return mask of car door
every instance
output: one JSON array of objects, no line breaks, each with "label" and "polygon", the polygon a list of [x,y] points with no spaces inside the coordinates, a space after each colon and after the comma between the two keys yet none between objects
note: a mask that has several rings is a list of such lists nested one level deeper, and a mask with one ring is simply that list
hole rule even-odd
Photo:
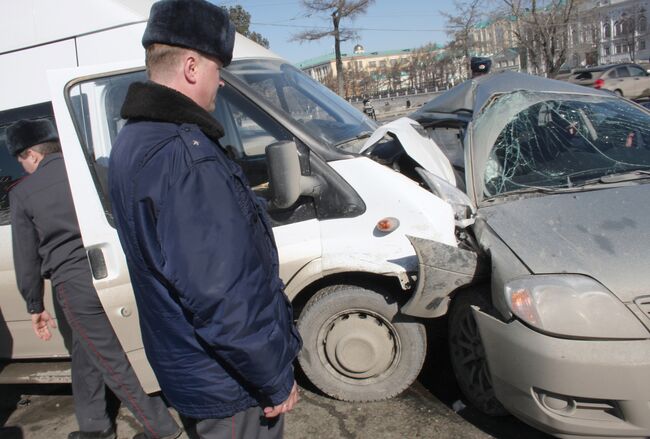
[{"label": "car door", "polygon": [[[92,268],[95,287],[108,316],[144,387],[149,391],[157,390],[157,385],[143,352],[136,307],[125,259],[113,222],[108,194],[107,173],[108,160],[112,143],[125,122],[120,116],[120,109],[129,86],[132,82],[147,80],[140,61],[99,67],[87,67],[49,72],[48,76],[52,95],[52,101],[82,235]],[[215,114],[220,117],[226,133],[221,143],[245,171],[256,193],[263,197],[268,197],[268,176],[263,146],[274,141],[293,139],[293,135],[280,124],[258,108],[242,91],[227,86],[219,92]],[[312,201],[306,200],[298,203],[288,211],[270,213],[274,220],[273,229],[280,256],[281,276],[286,283],[301,268],[321,255],[320,228]],[[228,73],[224,72],[223,78],[227,81]]]},{"label": "car door", "polygon": [[634,90],[634,98],[642,97],[650,95],[650,78],[644,69],[638,66],[631,65],[627,67],[629,72],[630,72],[631,80]]},{"label": "car door", "polygon": [[630,76],[627,66],[621,66],[616,68],[616,77],[614,91],[619,90],[624,97],[632,98],[636,97],[634,82]]}]

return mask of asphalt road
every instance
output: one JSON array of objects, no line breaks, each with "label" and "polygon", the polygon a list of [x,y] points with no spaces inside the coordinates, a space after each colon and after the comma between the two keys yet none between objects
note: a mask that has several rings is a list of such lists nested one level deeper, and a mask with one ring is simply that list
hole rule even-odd
[{"label": "asphalt road", "polygon": [[[468,406],[456,412],[451,408],[461,399],[447,360],[444,338],[445,320],[440,320],[429,327],[429,351],[426,364],[418,380],[410,388],[394,399],[372,403],[348,403],[334,400],[321,394],[315,389],[298,373],[298,380],[301,385],[301,401],[287,417],[285,439],[321,438],[344,439],[445,438],[479,439],[484,438],[513,439],[517,438],[536,439],[551,438],[529,427],[512,417],[490,418],[482,415]],[[0,385],[0,439],[52,439],[65,438],[68,432],[76,429],[70,385],[59,384],[55,385]],[[130,438],[140,430],[137,423],[128,411],[115,401],[111,409],[115,417],[120,439]]]}]

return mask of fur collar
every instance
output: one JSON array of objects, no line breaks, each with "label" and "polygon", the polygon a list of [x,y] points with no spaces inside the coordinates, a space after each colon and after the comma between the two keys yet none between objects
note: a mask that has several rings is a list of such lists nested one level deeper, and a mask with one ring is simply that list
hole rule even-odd
[{"label": "fur collar", "polygon": [[205,135],[218,144],[218,139],[224,135],[223,127],[213,116],[185,95],[171,88],[153,82],[149,81],[146,82],[136,82],[130,85],[123,105],[121,109],[121,117],[125,119],[150,120],[181,124],[185,123],[198,125]]}]

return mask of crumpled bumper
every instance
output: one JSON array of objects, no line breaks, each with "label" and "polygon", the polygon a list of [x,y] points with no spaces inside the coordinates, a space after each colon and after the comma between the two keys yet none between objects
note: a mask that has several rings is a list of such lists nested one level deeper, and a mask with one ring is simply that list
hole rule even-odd
[{"label": "crumpled bumper", "polygon": [[417,317],[430,318],[438,317],[446,314],[450,300],[449,294],[459,288],[479,281],[486,278],[488,271],[485,262],[474,252],[454,247],[438,242],[416,237],[407,236],[416,251],[418,259],[418,276],[416,288],[411,298],[401,309],[403,313]]}]

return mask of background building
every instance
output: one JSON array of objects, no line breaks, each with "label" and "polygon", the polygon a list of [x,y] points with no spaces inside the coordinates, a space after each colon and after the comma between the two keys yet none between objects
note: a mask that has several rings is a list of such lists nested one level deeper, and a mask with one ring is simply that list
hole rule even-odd
[{"label": "background building", "polygon": [[[412,48],[387,51],[366,52],[360,44],[355,45],[353,53],[342,55],[345,80],[345,98],[352,98],[410,91],[429,91],[447,88],[457,84],[469,76],[466,55],[491,57],[493,71],[506,70],[524,71],[528,73],[546,75],[546,68],[543,62],[539,62],[540,52],[534,54],[535,48],[520,46],[516,34],[519,24],[517,17],[500,11],[473,26],[467,35],[469,53],[463,49],[463,45],[452,40],[446,47],[434,44],[417,49]],[[571,69],[595,65],[630,61],[648,63],[650,59],[650,28],[647,23],[650,0],[573,0],[576,8],[573,17],[563,25],[559,43],[566,48],[566,58],[557,75],[568,74]],[[336,90],[335,57],[334,53],[300,62],[297,66],[320,82]],[[519,30],[528,38],[532,38],[535,31],[524,27]]]},{"label": "background building", "polygon": [[[440,46],[433,44],[417,49],[412,48],[384,51],[366,52],[362,45],[357,43],[352,54],[342,53],[342,59],[346,84],[346,97],[375,96],[384,93],[393,93],[403,90],[428,90],[445,86],[452,69],[441,67],[448,64],[444,62],[446,51]],[[313,78],[335,90],[336,76],[335,55],[332,53],[315,58],[308,59],[296,65]]]}]

